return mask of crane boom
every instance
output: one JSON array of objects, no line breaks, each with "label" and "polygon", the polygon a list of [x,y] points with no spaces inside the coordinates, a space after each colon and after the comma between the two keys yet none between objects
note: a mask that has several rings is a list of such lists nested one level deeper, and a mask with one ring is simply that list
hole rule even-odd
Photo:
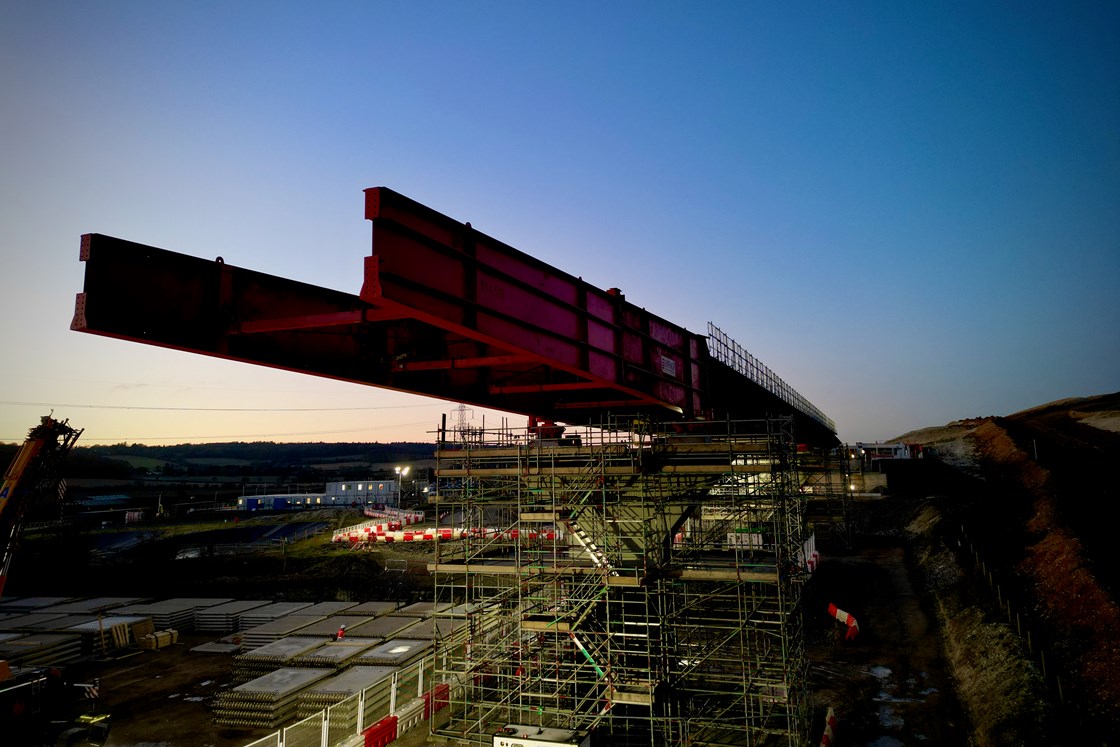
[{"label": "crane boom", "polygon": [[0,490],[0,596],[2,596],[12,557],[18,540],[23,517],[34,496],[57,484],[58,476],[57,469],[60,462],[71,449],[82,431],[72,428],[67,421],[59,421],[48,415],[42,417],[39,425],[31,429],[27,438],[20,447],[4,475],[4,480]]}]

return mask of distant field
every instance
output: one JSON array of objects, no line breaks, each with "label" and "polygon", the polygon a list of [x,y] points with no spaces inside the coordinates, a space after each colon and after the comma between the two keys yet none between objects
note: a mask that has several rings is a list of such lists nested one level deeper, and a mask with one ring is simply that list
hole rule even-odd
[{"label": "distant field", "polygon": [[373,464],[367,460],[359,461],[325,462],[307,463],[305,466],[311,469],[326,470],[340,470],[361,467],[373,469]]},{"label": "distant field", "polygon": [[120,456],[112,458],[118,461],[123,461],[127,463],[132,467],[136,469],[145,469],[150,470],[162,469],[168,462],[165,460],[149,457],[137,456]]}]

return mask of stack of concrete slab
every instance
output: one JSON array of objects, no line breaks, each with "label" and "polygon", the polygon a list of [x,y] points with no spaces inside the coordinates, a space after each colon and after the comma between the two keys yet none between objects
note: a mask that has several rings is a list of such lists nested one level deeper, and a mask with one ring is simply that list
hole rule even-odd
[{"label": "stack of concrete slab", "polygon": [[242,629],[241,622],[244,615],[250,611],[267,606],[269,602],[262,600],[236,600],[211,607],[199,608],[195,613],[194,629],[199,632],[216,633],[232,633]]},{"label": "stack of concrete slab", "polygon": [[336,635],[342,626],[346,626],[345,636],[350,636],[355,628],[374,619],[373,617],[344,614],[342,615],[334,615],[322,619],[300,630],[300,635],[320,635],[330,637]]},{"label": "stack of concrete slab", "polygon": [[323,616],[313,615],[290,614],[242,631],[242,646],[243,650],[255,649],[286,637],[296,634],[304,628],[322,620]]},{"label": "stack of concrete slab", "polygon": [[370,601],[361,603],[353,607],[347,609],[346,613],[352,615],[360,615],[374,617],[379,617],[394,612],[401,607],[397,602],[385,601]]},{"label": "stack of concrete slab", "polygon": [[68,615],[63,618],[45,622],[39,625],[35,626],[35,630],[42,632],[72,632],[71,629],[77,626],[87,624],[98,620],[100,616],[92,615]]},{"label": "stack of concrete slab", "polygon": [[243,631],[266,623],[281,617],[298,612],[313,605],[309,602],[278,602],[255,608],[242,614],[240,622]]},{"label": "stack of concrete slab", "polygon": [[455,631],[460,630],[466,631],[467,620],[463,619],[440,618],[432,617],[423,620],[407,629],[407,634],[410,638],[430,640],[449,640]]},{"label": "stack of concrete slab", "polygon": [[391,614],[399,616],[410,616],[429,617],[435,614],[449,610],[454,606],[450,603],[424,602],[417,602],[401,608]]},{"label": "stack of concrete slab", "polygon": [[43,610],[44,612],[59,613],[71,615],[95,615],[102,614],[125,606],[143,603],[146,599],[137,597],[96,597],[87,599],[77,600],[53,605]]},{"label": "stack of concrete slab", "polygon": [[356,606],[356,602],[329,601],[316,603],[307,608],[300,610],[300,614],[313,614],[327,616],[343,613],[350,614],[348,610]]},{"label": "stack of concrete slab", "polygon": [[311,686],[335,673],[333,669],[299,668],[283,668],[218,694],[214,711],[216,723],[231,726],[265,728],[275,728],[294,718],[301,693]]},{"label": "stack of concrete slab", "polygon": [[406,617],[400,616],[383,616],[356,625],[351,629],[348,625],[347,634],[361,637],[386,639],[399,636],[410,627],[420,622],[422,618],[413,616]]},{"label": "stack of concrete slab", "polygon": [[55,623],[64,624],[68,619],[67,615],[60,613],[34,612],[9,616],[0,621],[0,632],[33,632],[41,630],[43,626],[49,623]]},{"label": "stack of concrete slab", "polygon": [[0,601],[0,613],[13,613],[26,614],[41,611],[52,606],[75,601],[75,597],[29,597],[25,598],[13,598]]},{"label": "stack of concrete slab", "polygon": [[96,619],[68,627],[67,632],[80,634],[82,639],[82,650],[85,655],[101,654],[109,650],[125,647],[135,642],[132,630],[134,625],[152,620],[148,615],[134,615],[116,614],[102,616]]},{"label": "stack of concrete slab", "polygon": [[277,669],[292,665],[292,661],[297,657],[321,647],[325,642],[321,637],[287,637],[235,656],[232,675],[235,682],[247,682]]},{"label": "stack of concrete slab", "polygon": [[322,667],[333,667],[341,670],[362,653],[381,643],[381,639],[365,638],[346,638],[341,640],[326,642],[316,649],[303,653],[292,659],[291,664],[295,666]]},{"label": "stack of concrete slab", "polygon": [[12,665],[25,667],[44,666],[61,666],[81,658],[82,652],[82,637],[77,634],[63,634],[37,633],[14,637],[0,642],[0,660],[6,660]]},{"label": "stack of concrete slab", "polygon": [[114,614],[143,614],[151,617],[156,628],[161,630],[174,629],[181,631],[193,630],[196,612],[200,609],[212,607],[234,601],[227,598],[175,598],[147,604],[129,605],[115,609]]},{"label": "stack of concrete slab", "polygon": [[[297,718],[302,719],[307,718],[363,691],[367,691],[367,700],[380,694],[381,690],[388,691],[392,683],[392,675],[398,668],[385,666],[355,666],[336,676],[321,682],[307,689],[299,696]],[[341,719],[343,723],[357,723],[356,712],[359,700],[355,697],[350,708],[344,713],[334,712],[333,716]]]},{"label": "stack of concrete slab", "polygon": [[383,665],[400,667],[405,665],[433,650],[434,644],[429,640],[421,640],[397,638],[382,643],[363,652],[352,660],[354,665]]}]

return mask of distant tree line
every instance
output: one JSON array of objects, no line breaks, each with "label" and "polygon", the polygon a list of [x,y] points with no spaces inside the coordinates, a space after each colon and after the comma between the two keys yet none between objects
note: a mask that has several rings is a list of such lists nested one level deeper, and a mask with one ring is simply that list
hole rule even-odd
[{"label": "distant tree line", "polygon": [[[352,479],[372,476],[373,465],[415,462],[433,458],[435,448],[429,443],[396,442],[390,443],[324,443],[231,442],[208,444],[183,444],[160,446],[124,443],[112,445],[76,446],[62,465],[63,477],[130,479],[155,475],[167,477],[222,476],[247,477],[261,475],[318,480]],[[16,455],[19,444],[0,444],[0,464],[6,467]],[[338,464],[325,475],[323,467]]]},{"label": "distant tree line", "polygon": [[79,446],[76,451],[85,451],[98,456],[111,458],[132,457],[144,457],[173,462],[189,460],[224,460],[265,464],[278,463],[286,464],[355,461],[384,462],[431,458],[435,448],[429,443],[396,442],[390,443],[325,443],[228,442],[226,443],[162,445],[129,444],[103,445],[84,447]]}]

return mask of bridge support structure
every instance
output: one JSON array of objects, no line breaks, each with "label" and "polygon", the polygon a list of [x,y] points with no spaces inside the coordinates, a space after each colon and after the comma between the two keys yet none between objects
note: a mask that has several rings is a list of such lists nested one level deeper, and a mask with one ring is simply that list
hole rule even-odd
[{"label": "bridge support structure", "polygon": [[442,614],[459,622],[441,645],[436,674],[451,685],[451,709],[438,734],[476,744],[491,744],[492,735],[509,723],[594,734],[620,745],[802,745],[807,743],[811,709],[802,623],[801,589],[816,566],[815,542],[807,527],[791,418],[662,425],[642,419],[571,431],[551,440],[516,431],[473,431],[467,440],[445,433],[436,456],[439,511],[469,529],[467,541],[438,543],[432,564],[438,601],[450,605]]}]

